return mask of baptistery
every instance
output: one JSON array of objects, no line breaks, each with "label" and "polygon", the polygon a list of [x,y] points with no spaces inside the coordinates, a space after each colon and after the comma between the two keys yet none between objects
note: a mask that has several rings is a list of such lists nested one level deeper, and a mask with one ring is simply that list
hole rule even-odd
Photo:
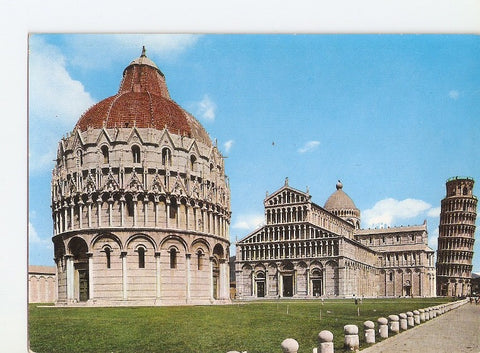
[{"label": "baptistery", "polygon": [[140,57],[134,60],[125,68],[118,92],[89,108],[79,119],[72,131],[59,141],[55,166],[52,173],[51,202],[54,230],[54,255],[57,271],[57,304],[120,305],[160,305],[221,303],[229,301],[229,255],[230,193],[223,156],[198,120],[171,99],[164,75],[154,62],[146,56],[145,47]]}]

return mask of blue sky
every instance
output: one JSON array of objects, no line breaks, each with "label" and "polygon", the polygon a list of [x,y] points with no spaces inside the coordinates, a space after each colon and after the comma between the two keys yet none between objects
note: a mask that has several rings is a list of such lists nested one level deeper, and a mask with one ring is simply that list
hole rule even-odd
[{"label": "blue sky", "polygon": [[[165,74],[170,93],[174,100],[198,118],[226,156],[226,172],[230,179],[232,202],[231,241],[242,238],[263,221],[263,201],[266,191],[272,192],[281,187],[286,176],[293,187],[304,191],[308,187],[314,202],[322,206],[340,178],[346,191],[362,212],[362,227],[389,226],[420,224],[427,219],[430,246],[436,250],[440,203],[445,194],[445,180],[453,176],[469,176],[480,182],[480,138],[480,37],[471,35],[126,35],[57,35],[38,34],[30,36],[29,79],[29,227],[30,231],[29,260],[32,265],[53,265],[52,224],[50,209],[50,178],[58,140],[72,129],[79,117],[89,106],[117,92],[124,67],[140,55],[142,45],[146,46],[148,55]],[[475,243],[474,272],[480,272],[480,242]],[[480,185],[476,185],[474,193],[480,196]]]}]

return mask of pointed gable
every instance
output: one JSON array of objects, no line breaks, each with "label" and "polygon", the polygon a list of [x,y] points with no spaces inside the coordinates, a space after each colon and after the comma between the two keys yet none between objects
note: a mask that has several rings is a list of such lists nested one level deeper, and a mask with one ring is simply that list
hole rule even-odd
[{"label": "pointed gable", "polygon": [[293,188],[288,185],[288,178],[287,178],[284,186],[283,186],[272,194],[267,196],[264,201],[264,207],[282,204],[293,203],[301,203],[310,202],[311,196],[307,192],[303,192],[299,190]]}]

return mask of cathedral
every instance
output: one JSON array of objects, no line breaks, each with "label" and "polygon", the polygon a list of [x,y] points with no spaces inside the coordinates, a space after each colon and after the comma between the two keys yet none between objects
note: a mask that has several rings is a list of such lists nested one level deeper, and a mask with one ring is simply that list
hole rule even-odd
[{"label": "cathedral", "polygon": [[336,191],[328,198],[323,207],[312,202],[312,198],[308,191],[304,192],[289,186],[287,177],[284,186],[264,199],[265,225],[237,242],[235,269],[237,298],[242,299],[290,297],[294,298],[341,297],[431,297],[436,295],[434,251],[428,247],[427,222],[422,225],[373,229],[360,229],[360,211],[349,196],[343,190],[343,184],[339,181],[336,185]]},{"label": "cathedral", "polygon": [[53,243],[57,282],[57,304],[120,305],[141,304],[146,305],[197,304],[223,303],[229,300],[229,260],[230,191],[221,153],[198,121],[170,98],[164,75],[152,60],[147,57],[144,49],[140,57],[132,61],[124,70],[118,93],[101,101],[90,108],[81,116],[70,134],[59,142],[55,167],[52,173],[51,192],[51,204],[54,227]]}]

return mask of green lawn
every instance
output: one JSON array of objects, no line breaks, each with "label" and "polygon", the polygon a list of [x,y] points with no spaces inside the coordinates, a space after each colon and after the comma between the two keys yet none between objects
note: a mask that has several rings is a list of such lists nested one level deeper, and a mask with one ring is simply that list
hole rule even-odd
[{"label": "green lawn", "polygon": [[[330,330],[334,334],[336,351],[341,352],[343,344],[343,326],[347,324],[355,324],[359,326],[361,346],[363,338],[363,322],[367,320],[375,321],[380,317],[427,307],[446,302],[445,298],[432,298],[430,299],[365,299],[361,305],[356,306],[352,300],[326,300],[323,305],[319,300],[303,301],[254,302],[220,306],[151,307],[81,308],[47,308],[34,304],[29,304],[29,334],[31,349],[38,353],[109,353],[132,352],[145,353],[149,352],[174,353],[181,352],[204,353],[225,353],[230,350],[248,351],[248,353],[268,353],[281,352],[280,343],[286,338],[295,338],[300,344],[299,353],[310,353],[317,344],[317,334],[322,330]],[[357,315],[357,306],[361,312]]]}]

